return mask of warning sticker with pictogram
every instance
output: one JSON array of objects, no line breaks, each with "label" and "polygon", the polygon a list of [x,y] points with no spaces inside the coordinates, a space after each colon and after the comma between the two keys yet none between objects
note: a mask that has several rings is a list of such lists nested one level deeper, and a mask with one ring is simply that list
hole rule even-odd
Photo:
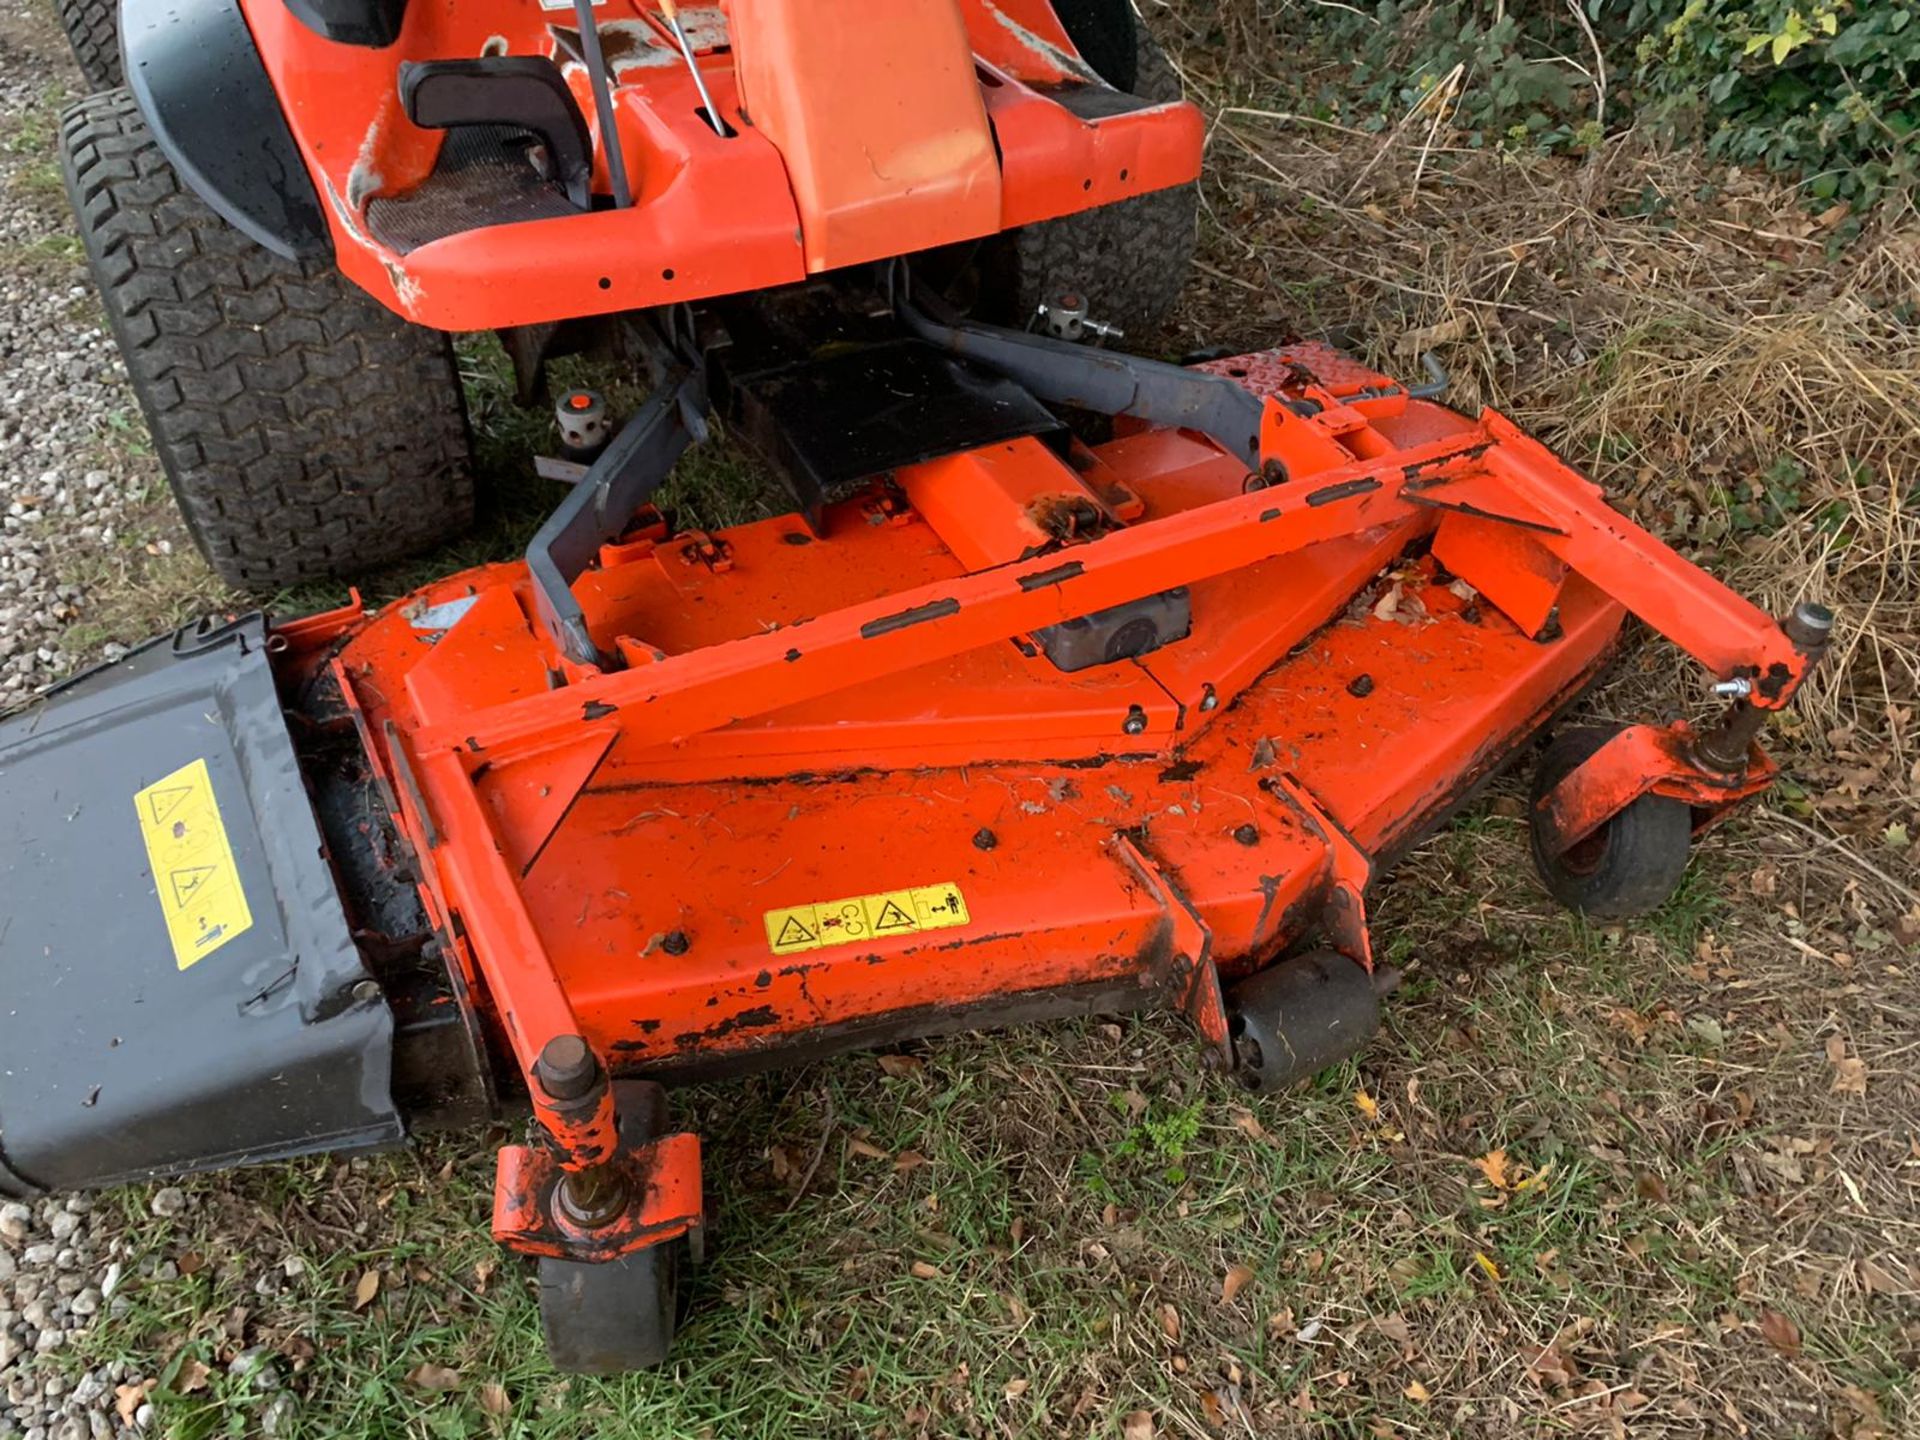
[{"label": "warning sticker with pictogram", "polygon": [[776,956],[853,943],[891,940],[928,930],[962,926],[970,923],[970,914],[957,886],[948,882],[819,903],[785,907],[763,913],[769,947]]},{"label": "warning sticker with pictogram", "polygon": [[253,920],[215,795],[207,762],[199,759],[136,793],[133,800],[176,966],[182,971],[249,929]]}]

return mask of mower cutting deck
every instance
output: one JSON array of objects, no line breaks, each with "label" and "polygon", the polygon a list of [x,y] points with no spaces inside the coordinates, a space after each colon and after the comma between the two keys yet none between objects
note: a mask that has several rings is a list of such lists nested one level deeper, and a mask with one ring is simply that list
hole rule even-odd
[{"label": "mower cutting deck", "polygon": [[[63,171],[102,301],[189,529],[223,578],[264,593],[411,554],[461,530],[472,509],[469,428],[447,331],[496,330],[529,404],[554,358],[587,350],[627,360],[651,392],[614,431],[599,396],[562,398],[572,488],[518,562],[468,570],[388,605],[280,622],[241,616],[156,641],[0,725],[0,1192],[22,1194],[401,1141],[419,1127],[530,1112],[524,1141],[499,1152],[493,1233],[538,1261],[546,1333],[557,1364],[605,1372],[663,1359],[681,1256],[698,1259],[706,1229],[699,1138],[670,1127],[664,1085],[964,1027],[1099,1010],[1183,1013],[1210,1068],[1272,1090],[1357,1052],[1380,1016],[1366,895],[1389,860],[1516,755],[1602,668],[1629,612],[1700,660],[1730,704],[1715,726],[1568,731],[1544,751],[1531,816],[1535,859],[1555,896],[1596,917],[1639,914],[1672,892],[1694,836],[1771,778],[1755,737],[1825,646],[1832,618],[1806,605],[1778,625],[1608,508],[1597,489],[1493,412],[1471,419],[1320,344],[1183,367],[1100,348],[1165,316],[1190,253],[1206,123],[1125,0],[560,1],[123,0],[124,74],[62,119]],[[717,415],[790,487],[794,513],[710,534],[679,528],[650,502]],[[71,0],[82,61],[115,26],[112,0]]]},{"label": "mower cutting deck", "polygon": [[[83,679],[0,729],[1,863],[9,896],[36,895],[0,938],[7,985],[0,1183],[17,1193],[400,1138],[406,1126],[491,1113],[525,1093],[529,1138],[500,1152],[494,1234],[541,1261],[549,1337],[562,1364],[600,1370],[658,1361],[671,1331],[672,1246],[699,1241],[705,1222],[698,1138],[666,1128],[657,1085],[970,1026],[1089,1011],[1170,1010],[1192,1021],[1206,1065],[1273,1089],[1358,1050],[1379,1016],[1365,895],[1384,864],[1507,762],[1597,674],[1630,610],[1698,658],[1735,699],[1716,730],[1630,728],[1558,762],[1533,811],[1537,854],[1556,894],[1603,915],[1658,902],[1677,880],[1689,838],[1770,777],[1754,733],[1797,687],[1826,638],[1825,614],[1805,606],[1782,628],[1608,508],[1595,488],[1493,412],[1471,421],[1318,344],[1178,368],[1042,337],[931,318],[897,284],[890,330],[827,353],[948,376],[923,413],[983,415],[988,441],[938,450],[880,413],[835,438],[780,433],[811,486],[851,447],[870,477],[797,514],[713,533],[678,530],[645,503],[714,401],[745,427],[809,378],[727,339],[652,332],[660,389],[588,469],[524,562],[463,572],[388,606],[194,635]],[[1106,438],[1084,440],[1052,417],[1063,407],[1112,415]],[[120,934],[95,930],[108,895]]]}]

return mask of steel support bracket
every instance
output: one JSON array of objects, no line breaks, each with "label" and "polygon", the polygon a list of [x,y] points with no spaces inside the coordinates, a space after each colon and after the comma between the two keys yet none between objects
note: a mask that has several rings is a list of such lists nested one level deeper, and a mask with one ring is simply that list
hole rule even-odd
[{"label": "steel support bracket", "polygon": [[1779,771],[1757,743],[1750,744],[1746,766],[1738,772],[1721,772],[1697,759],[1695,730],[1683,720],[1669,726],[1637,725],[1626,727],[1562,779],[1538,803],[1543,841],[1552,854],[1562,854],[1596,831],[1644,795],[1654,794],[1685,802],[1693,808],[1695,835],[1721,820],[1736,804],[1768,788]]},{"label": "steel support bracket", "polygon": [[567,1175],[558,1156],[546,1146],[506,1145],[498,1154],[492,1231],[497,1242],[522,1253],[579,1261],[606,1262],[685,1235],[696,1238],[704,1225],[700,1139],[696,1134],[681,1131],[621,1152],[607,1163],[611,1173],[602,1183],[624,1186],[625,1201],[611,1217],[595,1223],[575,1216],[562,1191]]}]

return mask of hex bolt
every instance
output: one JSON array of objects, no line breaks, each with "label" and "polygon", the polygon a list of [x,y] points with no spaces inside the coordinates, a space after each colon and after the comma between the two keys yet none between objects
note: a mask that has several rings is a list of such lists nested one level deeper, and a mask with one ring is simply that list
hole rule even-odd
[{"label": "hex bolt", "polygon": [[1348,693],[1356,698],[1364,698],[1370,695],[1375,687],[1375,682],[1370,674],[1362,673],[1349,682],[1346,688]]},{"label": "hex bolt", "polygon": [[684,931],[676,929],[666,934],[662,939],[661,948],[667,955],[678,956],[686,954],[690,947],[690,940]]},{"label": "hex bolt", "polygon": [[352,988],[352,998],[359,1003],[371,1003],[380,999],[382,994],[379,984],[370,978],[357,982]]},{"label": "hex bolt", "polygon": [[1729,679],[1716,682],[1712,687],[1712,693],[1717,697],[1732,699],[1744,699],[1752,694],[1753,686],[1751,679],[1744,676],[1736,676]]},{"label": "hex bolt", "polygon": [[566,1101],[582,1099],[593,1091],[600,1076],[598,1061],[584,1038],[578,1035],[559,1035],[547,1042],[535,1064],[535,1075],[548,1095],[557,1100]]},{"label": "hex bolt", "polygon": [[997,836],[993,830],[983,825],[972,837],[972,843],[975,848],[984,852],[992,850],[997,847],[998,841]]},{"label": "hex bolt", "polygon": [[1232,833],[1233,839],[1243,846],[1252,847],[1258,844],[1260,836],[1257,826],[1250,822],[1241,824]]},{"label": "hex bolt", "polygon": [[1212,683],[1205,683],[1197,707],[1203,712],[1210,712],[1217,708],[1219,703],[1219,697]]},{"label": "hex bolt", "polygon": [[1131,735],[1139,735],[1147,729],[1148,723],[1146,713],[1139,705],[1135,704],[1130,707],[1122,726],[1124,733]]}]

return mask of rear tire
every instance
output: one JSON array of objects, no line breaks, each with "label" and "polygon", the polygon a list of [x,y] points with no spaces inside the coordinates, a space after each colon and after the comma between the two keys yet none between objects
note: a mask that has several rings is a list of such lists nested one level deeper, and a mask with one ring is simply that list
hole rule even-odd
[{"label": "rear tire", "polygon": [[470,525],[474,501],[470,437],[450,340],[439,332],[406,323],[346,281],[327,260],[292,260],[271,253],[221,218],[183,184],[156,143],[129,91],[116,87],[71,106],[62,121],[62,170],[96,285],[163,466],[193,538],[214,570],[236,588],[265,593],[388,564],[443,542]]},{"label": "rear tire", "polygon": [[116,0],[55,0],[58,17],[90,93],[117,87],[123,83],[123,71],[117,25],[119,5]]},{"label": "rear tire", "polygon": [[[1198,200],[1196,186],[1189,184],[1025,227],[1011,235],[1009,260],[1012,273],[1004,287],[1012,313],[1000,317],[1004,323],[1024,324],[1043,302],[1069,291],[1086,297],[1090,318],[1119,326],[1129,340],[1153,334],[1170,311],[1184,283],[1195,247]],[[1098,69],[1096,57],[1116,48],[1112,29],[1121,23],[1133,28],[1134,73],[1125,86],[1112,74],[1108,81],[1144,99],[1165,103],[1182,98],[1181,82],[1165,54],[1123,3],[1113,15],[1109,6],[1086,6],[1084,20],[1070,10],[1064,17],[1075,43]]]}]

